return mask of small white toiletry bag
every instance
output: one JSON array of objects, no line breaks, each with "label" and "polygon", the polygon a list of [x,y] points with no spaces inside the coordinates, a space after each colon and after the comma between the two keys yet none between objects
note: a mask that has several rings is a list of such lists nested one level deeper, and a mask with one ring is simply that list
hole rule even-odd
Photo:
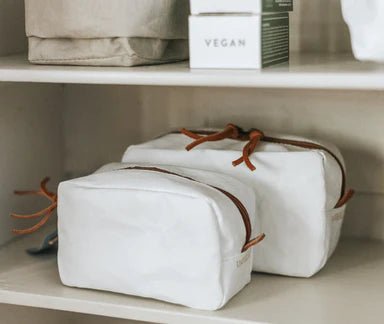
[{"label": "small white toiletry bag", "polygon": [[130,66],[163,63],[188,59],[188,26],[189,0],[41,0],[25,0],[26,30],[29,42],[29,59],[32,63],[43,64],[113,66]]},{"label": "small white toiletry bag", "polygon": [[58,261],[61,280],[67,286],[102,290],[157,299],[198,309],[215,310],[223,306],[251,280],[252,254],[250,248],[263,239],[263,234],[252,240],[253,219],[249,215],[254,215],[255,197],[252,190],[237,180],[225,175],[198,170],[170,167],[137,166],[124,164],[112,164],[89,176],[60,183],[58,195],[58,234],[60,239]]},{"label": "small white toiletry bag", "polygon": [[154,163],[196,168],[218,172],[236,177],[246,185],[252,186],[256,194],[258,215],[257,219],[261,231],[267,235],[268,239],[254,251],[253,270],[258,271],[300,277],[309,277],[321,270],[335,249],[338,242],[346,205],[353,192],[346,190],[346,179],[344,162],[339,150],[331,144],[326,144],[292,136],[277,136],[267,135],[257,130],[246,132],[231,123],[223,131],[207,130],[175,132],[140,145],[130,146],[124,154],[123,161],[131,163]]}]

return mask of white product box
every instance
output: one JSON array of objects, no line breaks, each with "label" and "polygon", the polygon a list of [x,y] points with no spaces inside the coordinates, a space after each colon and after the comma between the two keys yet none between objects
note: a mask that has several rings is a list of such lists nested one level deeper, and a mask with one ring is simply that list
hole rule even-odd
[{"label": "white product box", "polygon": [[289,18],[288,13],[278,13],[280,14],[256,15],[212,15],[190,16],[189,21],[190,29],[190,68],[223,68],[256,69],[289,61]]},{"label": "white product box", "polygon": [[264,12],[287,12],[293,10],[293,0],[191,0],[191,13],[194,15],[208,13],[245,13],[260,14]]}]

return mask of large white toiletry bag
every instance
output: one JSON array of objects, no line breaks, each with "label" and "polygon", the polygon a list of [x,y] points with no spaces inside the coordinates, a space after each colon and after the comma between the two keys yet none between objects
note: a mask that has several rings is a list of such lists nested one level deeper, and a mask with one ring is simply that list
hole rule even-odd
[{"label": "large white toiletry bag", "polygon": [[183,60],[188,58],[188,24],[189,4],[188,0],[25,0],[26,18],[26,30],[29,41],[29,59],[32,63],[41,64],[56,64],[114,66],[129,66],[160,63]]},{"label": "large white toiletry bag", "polygon": [[[178,165],[214,171],[233,176],[255,189],[257,201],[258,219],[261,231],[265,233],[268,239],[258,248],[254,250],[253,270],[258,271],[300,277],[309,277],[321,270],[333,252],[338,242],[345,210],[345,202],[352,192],[345,191],[345,178],[344,163],[339,150],[332,145],[312,141],[291,136],[281,136],[273,137],[264,135],[261,141],[256,139],[254,153],[249,155],[250,163],[257,167],[253,173],[244,163],[234,168],[232,161],[236,161],[253,142],[248,142],[251,133],[247,133],[234,126],[232,129],[238,129],[237,139],[225,139],[202,144],[189,151],[185,149],[193,140],[182,133],[172,133],[140,145],[130,146],[124,154],[123,161],[131,163],[150,163]],[[216,131],[196,131],[202,136],[195,136],[196,141]],[[219,134],[231,134],[231,126]],[[325,149],[313,149],[318,145]],[[224,137],[218,135],[216,140]]]},{"label": "large white toiletry bag", "polygon": [[253,219],[248,216],[254,215],[255,197],[252,190],[234,178],[211,172],[173,167],[140,167],[124,164],[112,164],[93,175],[60,183],[58,195],[58,233],[60,240],[58,255],[59,272],[62,282],[69,286],[102,290],[157,299],[200,309],[213,310],[221,308],[251,280],[252,256],[250,248],[262,239],[262,235],[252,241]]}]

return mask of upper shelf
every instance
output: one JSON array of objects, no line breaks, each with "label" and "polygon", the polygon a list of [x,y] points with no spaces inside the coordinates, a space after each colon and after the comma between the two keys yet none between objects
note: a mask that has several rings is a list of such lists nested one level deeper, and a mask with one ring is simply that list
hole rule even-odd
[{"label": "upper shelf", "polygon": [[340,55],[309,54],[305,55],[292,55],[290,66],[285,65],[268,68],[260,71],[256,70],[189,70],[187,62],[154,66],[129,68],[119,67],[86,67],[64,66],[39,66],[29,64],[25,55],[16,55],[5,57],[0,57],[0,82],[31,82],[54,83],[95,84],[137,85],[172,86],[196,86],[219,87],[268,88],[338,89],[361,90],[384,90],[384,65],[357,62],[349,55]]},{"label": "upper shelf", "polygon": [[222,310],[214,312],[195,310],[154,300],[97,291],[65,287],[60,283],[55,255],[32,257],[23,252],[26,247],[32,247],[38,244],[38,235],[19,239],[0,248],[0,303],[4,303],[76,312],[160,323],[208,323],[212,324],[291,323],[335,324],[340,323],[377,323],[383,321],[384,261],[384,244],[379,242],[359,241],[352,240],[343,242],[325,269],[312,279],[300,279],[260,274],[255,274],[250,285],[234,298]]}]

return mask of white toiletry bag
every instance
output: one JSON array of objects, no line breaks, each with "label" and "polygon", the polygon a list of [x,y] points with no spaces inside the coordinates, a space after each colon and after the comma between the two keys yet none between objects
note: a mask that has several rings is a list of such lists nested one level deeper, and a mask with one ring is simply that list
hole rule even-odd
[{"label": "white toiletry bag", "polygon": [[262,240],[264,235],[252,239],[253,218],[248,215],[254,216],[255,198],[253,191],[237,180],[221,174],[191,169],[170,167],[136,166],[124,164],[113,164],[90,176],[60,183],[58,195],[58,233],[60,241],[58,255],[60,278],[65,285],[76,287],[102,290],[157,299],[199,309],[212,310],[221,308],[251,280],[252,254],[250,248]]},{"label": "white toiletry bag", "polygon": [[128,66],[163,63],[188,59],[188,26],[189,0],[53,0],[25,0],[26,30],[29,41],[29,59],[32,63],[41,64],[116,66]]},{"label": "white toiletry bag", "polygon": [[143,144],[130,146],[124,154],[123,161],[131,163],[154,163],[196,168],[218,172],[236,177],[245,184],[251,186],[256,193],[258,214],[257,218],[260,229],[268,238],[261,246],[254,250],[253,270],[262,272],[301,277],[309,277],[321,270],[333,252],[338,242],[346,205],[353,192],[346,190],[345,168],[341,153],[333,145],[310,141],[306,139],[289,136],[268,136],[257,130],[246,132],[234,125],[228,125],[224,131],[201,131],[191,132],[184,130],[185,135],[178,132],[169,134]]}]

